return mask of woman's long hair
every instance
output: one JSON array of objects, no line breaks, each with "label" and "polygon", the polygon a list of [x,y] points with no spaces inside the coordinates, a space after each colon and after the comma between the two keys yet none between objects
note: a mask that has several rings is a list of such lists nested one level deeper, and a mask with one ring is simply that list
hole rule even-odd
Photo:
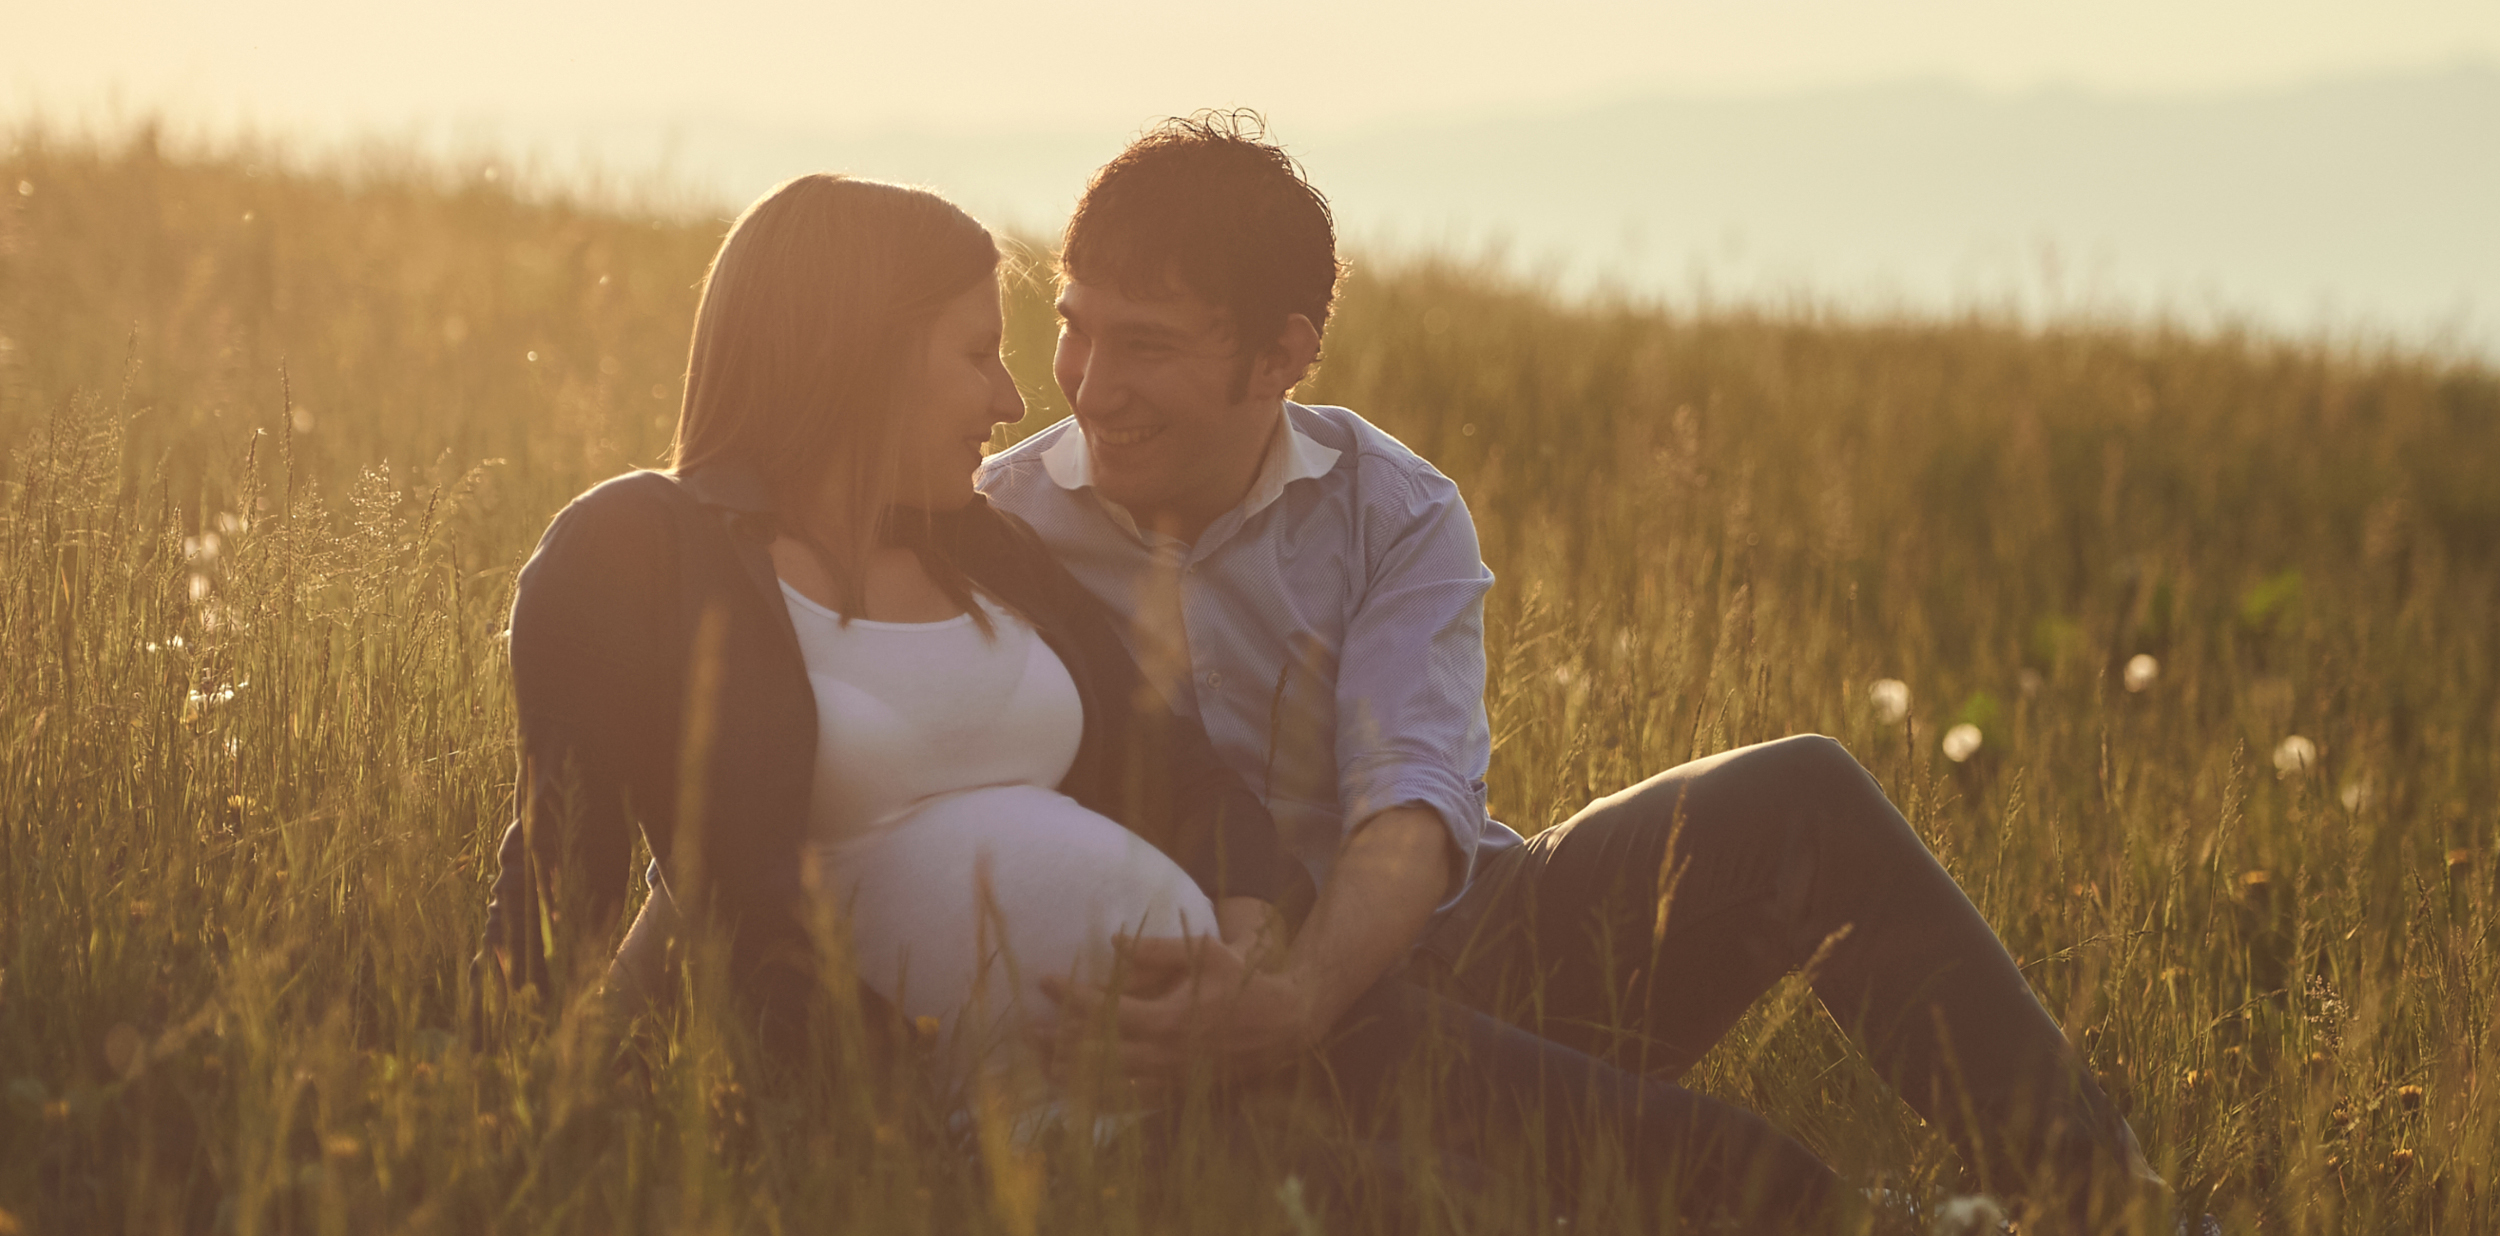
[{"label": "woman's long hair", "polygon": [[[755,202],[735,220],[704,279],[670,467],[679,472],[732,460],[754,472],[770,494],[784,531],[808,541],[833,577],[843,614],[861,613],[865,563],[888,529],[898,473],[897,392],[923,361],[927,329],[947,302],[995,275],[1000,253],[992,234],[962,210],[925,189],[813,173],[784,182]],[[950,595],[965,591],[959,573],[930,561],[931,572]]]}]

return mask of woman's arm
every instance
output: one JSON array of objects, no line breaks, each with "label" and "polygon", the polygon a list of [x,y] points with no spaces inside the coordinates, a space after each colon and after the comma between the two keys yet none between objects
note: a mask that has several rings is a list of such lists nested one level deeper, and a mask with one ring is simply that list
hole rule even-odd
[{"label": "woman's arm", "polygon": [[665,479],[623,478],[597,488],[560,513],[519,577],[509,635],[521,761],[514,820],[504,839],[488,919],[486,955],[507,982],[534,987],[605,961],[625,903],[638,805],[672,803],[677,699],[666,649],[675,614],[669,589],[675,550],[665,507],[635,486]]}]

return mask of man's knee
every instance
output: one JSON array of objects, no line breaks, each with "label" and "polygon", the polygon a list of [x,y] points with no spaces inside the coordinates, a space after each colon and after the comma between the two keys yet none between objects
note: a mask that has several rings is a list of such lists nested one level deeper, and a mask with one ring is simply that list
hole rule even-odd
[{"label": "man's knee", "polygon": [[1825,815],[1834,807],[1861,805],[1858,800],[1884,799],[1883,791],[1865,767],[1837,740],[1821,734],[1802,734],[1776,739],[1746,750],[1749,777],[1802,804],[1820,808],[1814,814]]},{"label": "man's knee", "polygon": [[1836,778],[1853,778],[1865,775],[1863,768],[1839,741],[1825,735],[1808,733],[1789,736],[1760,744],[1754,749],[1763,761],[1774,764],[1786,775],[1802,780],[1822,780]]}]

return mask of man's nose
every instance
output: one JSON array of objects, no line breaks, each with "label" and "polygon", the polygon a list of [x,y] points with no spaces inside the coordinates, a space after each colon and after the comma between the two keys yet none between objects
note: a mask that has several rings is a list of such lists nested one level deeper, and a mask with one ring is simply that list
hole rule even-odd
[{"label": "man's nose", "polygon": [[1072,409],[1089,417],[1115,410],[1118,404],[1116,375],[1112,366],[1105,364],[1094,350],[1087,348],[1062,352],[1058,364],[1054,366],[1054,375]]}]

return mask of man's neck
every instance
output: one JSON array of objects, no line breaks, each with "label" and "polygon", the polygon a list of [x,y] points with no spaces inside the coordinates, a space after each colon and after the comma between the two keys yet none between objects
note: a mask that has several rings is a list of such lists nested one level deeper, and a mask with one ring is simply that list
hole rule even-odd
[{"label": "man's neck", "polygon": [[1213,490],[1207,500],[1130,510],[1130,518],[1140,529],[1192,545],[1219,519],[1245,502],[1288,431],[1282,401],[1278,402],[1275,418],[1259,452],[1254,455],[1247,470],[1238,474],[1230,483]]}]

